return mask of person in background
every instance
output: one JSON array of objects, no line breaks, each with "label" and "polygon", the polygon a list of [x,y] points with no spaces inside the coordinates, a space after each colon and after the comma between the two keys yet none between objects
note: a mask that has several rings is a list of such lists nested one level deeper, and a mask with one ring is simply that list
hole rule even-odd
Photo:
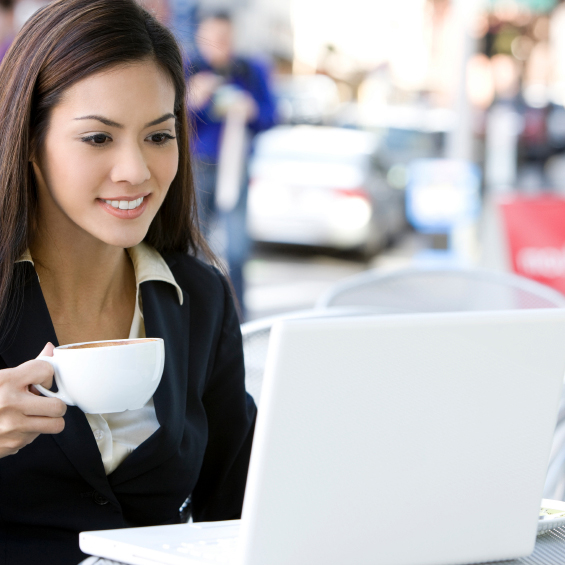
[{"label": "person in background", "polygon": [[0,61],[2,61],[14,38],[15,34],[14,10],[15,8],[16,0],[0,0]]},{"label": "person in background", "polygon": [[234,290],[244,317],[243,287],[243,268],[249,249],[249,242],[246,234],[247,176],[247,160],[250,151],[243,149],[244,166],[240,167],[241,178],[237,179],[239,191],[228,211],[218,209],[217,191],[222,151],[236,153],[242,148],[231,146],[222,147],[226,131],[227,116],[239,115],[248,135],[248,141],[256,134],[275,125],[275,101],[269,85],[269,77],[266,67],[254,59],[236,56],[234,52],[234,37],[233,26],[229,13],[217,12],[202,18],[196,33],[196,44],[202,60],[194,62],[188,69],[189,93],[195,131],[195,138],[193,146],[195,181],[199,203],[199,215],[203,231],[208,235],[217,220],[222,220],[226,235],[225,253]]}]

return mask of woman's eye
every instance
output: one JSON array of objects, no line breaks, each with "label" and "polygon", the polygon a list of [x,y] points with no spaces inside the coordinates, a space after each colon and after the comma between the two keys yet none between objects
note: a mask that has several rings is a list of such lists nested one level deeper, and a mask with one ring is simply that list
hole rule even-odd
[{"label": "woman's eye", "polygon": [[105,134],[95,134],[81,139],[82,141],[88,143],[92,145],[100,146],[105,145],[113,140],[107,135]]},{"label": "woman's eye", "polygon": [[171,134],[163,133],[156,133],[149,136],[149,138],[153,144],[158,145],[163,145],[167,143],[169,141],[174,139],[176,138],[170,135]]},{"label": "woman's eye", "polygon": [[[107,145],[113,141],[111,137],[106,134],[99,133],[101,134],[95,134],[82,138],[82,141],[94,146],[98,146],[98,147]],[[167,133],[156,133],[149,136],[149,141],[155,145],[164,145],[171,140],[177,139],[171,135]]]}]

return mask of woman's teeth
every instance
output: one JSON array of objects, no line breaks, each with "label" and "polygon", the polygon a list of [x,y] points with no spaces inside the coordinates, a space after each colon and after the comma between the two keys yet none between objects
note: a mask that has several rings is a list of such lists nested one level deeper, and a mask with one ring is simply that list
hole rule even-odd
[{"label": "woman's teeth", "polygon": [[144,199],[144,197],[142,197],[132,201],[105,200],[103,201],[115,208],[126,210],[131,210],[136,208],[140,206]]}]

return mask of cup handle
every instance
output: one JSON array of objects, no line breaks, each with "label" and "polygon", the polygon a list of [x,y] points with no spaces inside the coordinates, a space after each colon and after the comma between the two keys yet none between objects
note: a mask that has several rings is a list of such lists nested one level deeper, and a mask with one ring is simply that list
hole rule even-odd
[{"label": "cup handle", "polygon": [[34,384],[35,388],[41,393],[45,396],[53,398],[57,398],[61,400],[66,404],[70,406],[74,406],[76,405],[65,392],[60,379],[57,366],[53,357],[45,356],[38,356],[37,360],[45,361],[51,364],[54,370],[55,381],[59,390],[56,393],[47,389],[39,384]]}]

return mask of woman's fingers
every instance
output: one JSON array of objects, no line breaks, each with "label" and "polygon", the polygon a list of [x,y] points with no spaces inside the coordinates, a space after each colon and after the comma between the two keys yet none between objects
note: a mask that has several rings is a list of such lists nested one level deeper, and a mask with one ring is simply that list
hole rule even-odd
[{"label": "woman's fingers", "polygon": [[[57,434],[64,430],[65,422],[63,417],[66,412],[66,406],[60,399],[40,397],[31,392],[32,385],[41,384],[49,389],[52,384],[53,368],[47,361],[33,360],[14,368],[0,370],[0,458],[17,453],[22,448],[29,444],[41,434]],[[47,344],[41,354],[51,356],[53,352],[52,344]]]},{"label": "woman's fingers", "polygon": [[58,434],[62,432],[65,426],[65,420],[61,417],[24,416],[18,424],[17,428],[18,432],[27,435],[33,435],[35,436],[31,441],[40,434]]},{"label": "woman's fingers", "polygon": [[0,458],[9,455],[15,455],[19,450],[28,445],[37,438],[39,434],[30,434],[15,432],[8,435],[4,435],[0,436]]},{"label": "woman's fingers", "polygon": [[57,434],[63,431],[65,424],[64,417],[26,416],[20,412],[13,410],[2,414],[0,425],[0,445],[5,444],[9,447],[22,447],[28,444],[40,434]]},{"label": "woman's fingers", "polygon": [[[47,388],[52,386],[54,372],[53,368],[48,362],[36,359],[27,362],[13,369],[6,370],[15,375],[20,385],[27,389],[31,385],[39,384]],[[48,342],[43,349],[39,356],[46,356],[53,357],[54,346]]]},{"label": "woman's fingers", "polygon": [[52,382],[54,372],[53,368],[48,362],[39,360],[31,360],[13,369],[7,369],[7,371],[13,372],[20,386],[27,389],[28,386],[38,384],[50,389]]},{"label": "woman's fingers", "polygon": [[37,416],[53,418],[62,418],[65,414],[67,409],[67,405],[59,399],[55,398],[50,398],[39,396],[32,394],[26,394],[20,405],[20,408],[23,415],[28,416]]}]

